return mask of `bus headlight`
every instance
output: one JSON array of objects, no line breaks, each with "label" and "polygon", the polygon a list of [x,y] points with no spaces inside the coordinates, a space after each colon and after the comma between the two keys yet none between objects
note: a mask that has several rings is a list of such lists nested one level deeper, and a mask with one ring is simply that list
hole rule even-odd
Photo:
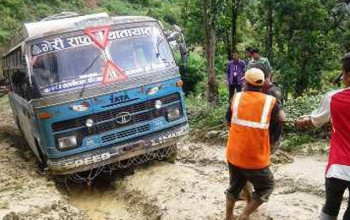
[{"label": "bus headlight", "polygon": [[59,149],[63,149],[61,150],[72,148],[77,146],[77,141],[76,136],[73,135],[73,136],[64,137],[58,138],[58,143]]},{"label": "bus headlight", "polygon": [[161,100],[156,100],[155,103],[155,108],[158,109],[162,108],[162,104]]},{"label": "bus headlight", "polygon": [[94,121],[93,120],[89,118],[90,119],[87,119],[85,123],[86,127],[90,128],[94,126]]},{"label": "bus headlight", "polygon": [[168,109],[167,112],[167,119],[168,121],[172,121],[178,119],[182,116],[181,113],[181,112],[180,108],[170,108],[172,109]]}]

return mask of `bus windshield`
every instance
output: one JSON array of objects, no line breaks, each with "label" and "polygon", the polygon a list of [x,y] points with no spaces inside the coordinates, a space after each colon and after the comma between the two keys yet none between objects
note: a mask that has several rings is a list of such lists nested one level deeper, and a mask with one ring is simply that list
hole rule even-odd
[{"label": "bus windshield", "polygon": [[32,53],[31,60],[32,70],[36,84],[43,93],[47,93],[70,89],[82,86],[86,84],[98,84],[103,83],[109,61],[113,63],[113,67],[120,71],[124,76],[124,80],[131,77],[167,68],[176,64],[175,63],[168,44],[160,29],[156,26],[149,26],[144,28],[138,28],[110,31],[108,37],[105,48],[101,48],[99,45],[95,44],[93,39],[85,35],[81,36],[66,38],[62,37],[35,43],[31,46]]}]

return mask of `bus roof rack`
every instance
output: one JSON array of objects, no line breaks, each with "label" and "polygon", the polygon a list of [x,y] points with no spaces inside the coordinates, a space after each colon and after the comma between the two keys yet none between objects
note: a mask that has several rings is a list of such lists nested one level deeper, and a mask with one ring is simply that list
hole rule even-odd
[{"label": "bus roof rack", "polygon": [[39,21],[46,21],[55,20],[67,18],[70,18],[79,16],[79,14],[75,12],[60,12],[62,13],[55,14],[42,19]]}]

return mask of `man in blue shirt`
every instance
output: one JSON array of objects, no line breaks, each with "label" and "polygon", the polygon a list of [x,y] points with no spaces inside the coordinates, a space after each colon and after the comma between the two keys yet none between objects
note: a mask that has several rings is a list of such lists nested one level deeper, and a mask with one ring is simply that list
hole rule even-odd
[{"label": "man in blue shirt", "polygon": [[244,61],[239,59],[237,50],[233,53],[233,60],[232,60],[228,62],[226,71],[227,77],[227,82],[229,89],[229,101],[231,101],[233,94],[234,96],[235,91],[240,92],[242,91],[242,85],[243,81],[242,79],[244,75],[245,63]]}]

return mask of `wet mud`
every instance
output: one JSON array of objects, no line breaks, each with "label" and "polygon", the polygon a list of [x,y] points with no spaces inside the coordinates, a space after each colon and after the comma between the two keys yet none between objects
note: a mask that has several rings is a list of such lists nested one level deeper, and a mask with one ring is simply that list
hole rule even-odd
[{"label": "wet mud", "polygon": [[68,197],[58,191],[54,182],[50,178],[50,176],[44,173],[41,169],[36,159],[23,139],[14,122],[11,111],[7,102],[2,99],[7,97],[3,97],[0,102],[1,103],[0,110],[0,219],[7,220],[42,220],[46,219],[55,220],[82,220],[89,219],[88,215],[82,210],[72,205],[68,201]]},{"label": "wet mud", "polygon": [[[134,167],[131,171],[121,174],[103,175],[96,180],[91,188],[84,185],[71,185],[68,190],[60,183],[54,182],[49,174],[41,169],[36,159],[26,146],[12,119],[11,111],[2,104],[0,111],[0,219],[9,220],[21,219],[55,220],[61,219],[78,220],[82,219],[103,220],[126,220],[130,219],[147,220],[204,220],[224,220],[225,204],[225,197],[224,192],[228,184],[228,172],[225,160],[225,145],[196,143],[187,141],[179,144],[176,164],[164,162],[152,162]],[[252,216],[251,220],[306,220],[317,219],[324,201],[324,170],[327,159],[325,155],[301,156],[290,155],[279,151],[274,155],[272,168],[276,182],[276,188],[269,202],[265,204]],[[240,214],[246,203],[242,201],[237,204],[236,214]]]}]

